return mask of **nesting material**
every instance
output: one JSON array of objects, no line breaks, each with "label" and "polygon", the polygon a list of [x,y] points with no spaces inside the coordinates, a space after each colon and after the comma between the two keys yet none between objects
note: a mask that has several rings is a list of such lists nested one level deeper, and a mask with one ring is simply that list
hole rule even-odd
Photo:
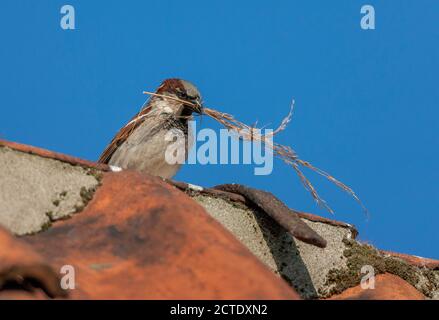
[{"label": "nesting material", "polygon": [[[272,150],[274,155],[279,158],[294,169],[306,190],[310,193],[316,202],[331,213],[335,213],[332,209],[322,197],[318,193],[310,181],[301,170],[302,167],[308,168],[329,180],[341,189],[353,197],[367,214],[369,213],[358,196],[351,188],[323,170],[314,166],[309,162],[300,159],[295,151],[290,146],[286,146],[273,142],[273,137],[284,130],[285,130],[292,118],[294,107],[294,101],[292,101],[289,112],[278,127],[269,134],[261,134],[261,130],[254,125],[250,126],[236,119],[230,114],[221,112],[207,107],[203,107],[203,115],[211,117],[227,129],[236,133],[238,138],[243,140],[263,143],[267,147]],[[178,101],[190,106],[196,107],[194,104],[177,98],[165,95],[145,91],[142,93],[150,95]],[[133,121],[137,121],[136,117]]]}]

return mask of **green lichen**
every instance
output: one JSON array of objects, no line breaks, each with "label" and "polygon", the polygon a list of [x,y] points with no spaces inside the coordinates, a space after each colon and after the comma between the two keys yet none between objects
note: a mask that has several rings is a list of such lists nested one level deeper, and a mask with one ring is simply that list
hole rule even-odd
[{"label": "green lichen", "polygon": [[48,220],[53,221],[53,211],[47,211],[49,212],[45,212],[45,215],[50,219]]},{"label": "green lichen", "polygon": [[98,184],[98,185],[102,185],[101,184],[103,177],[103,173],[101,171],[94,168],[87,168],[86,174],[90,176],[92,176],[97,180]]},{"label": "green lichen", "polygon": [[331,287],[328,293],[320,292],[323,296],[329,296],[340,293],[348,288],[353,287],[359,284],[364,274],[361,273],[361,268],[365,265],[369,265],[374,268],[375,274],[390,273],[398,276],[419,289],[428,296],[430,293],[418,286],[420,279],[420,273],[419,269],[411,265],[400,259],[392,257],[384,257],[378,250],[371,246],[366,244],[361,244],[354,240],[344,238],[343,242],[347,247],[342,254],[347,259],[346,268],[340,269],[333,269],[329,271],[325,285]]},{"label": "green lichen", "polygon": [[68,192],[65,190],[61,192],[60,192],[57,197],[58,198],[54,200],[53,199],[52,204],[57,207],[60,205],[61,201],[65,199],[67,195]]},{"label": "green lichen", "polygon": [[87,204],[93,197],[95,190],[95,188],[92,188],[88,189],[85,187],[81,187],[80,191],[80,195],[82,200],[84,204]]},{"label": "green lichen", "polygon": [[431,292],[438,291],[439,291],[439,270],[437,271],[432,270],[428,269],[423,269],[422,272],[427,281],[426,285],[425,283],[425,288],[422,292],[426,291],[431,294],[426,294],[426,296],[431,297],[433,297],[432,296]]},{"label": "green lichen", "polygon": [[51,211],[49,211],[45,213],[48,218],[48,221],[41,226],[41,230],[36,233],[41,232],[47,231],[50,227],[51,227],[53,222],[53,217],[52,219],[53,212]]},{"label": "green lichen", "polygon": [[384,259],[385,262],[386,272],[396,275],[405,280],[411,284],[416,287],[420,279],[419,277],[417,268],[397,258],[388,257]]},{"label": "green lichen", "polygon": [[78,204],[74,206],[74,211],[75,213],[79,213],[80,212],[84,209],[85,205],[81,204],[82,205],[78,205]]},{"label": "green lichen", "polygon": [[78,213],[82,211],[92,199],[97,189],[97,187],[88,188],[84,187],[81,187],[80,191],[80,195],[82,202],[81,204],[77,204],[74,206],[75,212],[76,213]]}]

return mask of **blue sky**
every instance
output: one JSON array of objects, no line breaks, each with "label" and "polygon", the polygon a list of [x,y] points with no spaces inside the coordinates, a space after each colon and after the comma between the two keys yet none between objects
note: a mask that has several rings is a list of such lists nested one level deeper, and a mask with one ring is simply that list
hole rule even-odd
[{"label": "blue sky", "polygon": [[[206,105],[230,113],[246,123],[277,124],[287,113],[292,97],[296,102],[294,118],[288,129],[279,135],[276,141],[293,147],[301,157],[330,172],[355,190],[372,213],[368,222],[356,202],[329,182],[310,172],[306,174],[337,213],[331,215],[317,207],[300,183],[292,169],[277,160],[270,176],[254,176],[252,166],[186,165],[175,178],[205,186],[235,182],[271,191],[293,208],[352,223],[358,227],[361,239],[384,249],[430,257],[439,258],[438,134],[439,66],[439,1],[386,1],[162,1],[22,1],[2,0],[0,6],[0,88],[2,96],[0,126],[0,138],[42,147],[95,161],[114,134],[139,108],[146,99],[141,90],[154,90],[164,78],[180,77],[194,82],[203,94]],[[376,11],[376,31],[360,29],[360,7],[365,4],[373,4]],[[59,9],[65,4],[72,4],[76,10],[76,30],[61,30]],[[212,121],[204,118],[200,127],[220,128]]]}]

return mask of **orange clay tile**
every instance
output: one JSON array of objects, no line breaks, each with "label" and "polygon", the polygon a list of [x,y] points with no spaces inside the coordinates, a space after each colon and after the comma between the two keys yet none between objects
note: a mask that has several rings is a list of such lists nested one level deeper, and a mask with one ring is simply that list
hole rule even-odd
[{"label": "orange clay tile", "polygon": [[70,291],[70,298],[105,299],[299,299],[298,295],[282,280],[273,274],[227,231],[207,214],[204,209],[183,193],[168,185],[158,178],[127,171],[120,173],[105,173],[102,184],[85,210],[68,220],[55,223],[53,227],[42,233],[22,238],[57,271],[65,264],[75,267],[76,289]]},{"label": "orange clay tile", "polygon": [[[129,171],[111,173],[108,166],[21,144],[0,140],[0,145],[20,151],[77,165],[98,169],[105,172],[102,183],[85,209],[68,220],[55,222],[47,231],[35,235],[18,238],[0,227],[0,299],[43,299],[49,297],[79,299],[298,299],[298,295],[283,280],[279,279],[226,230],[205,212],[203,208],[182,192],[164,183],[161,179]],[[375,290],[364,290],[359,286],[348,289],[330,299],[424,299],[423,295],[411,285],[395,275],[383,274],[376,277]],[[391,252],[381,251],[386,254],[402,259],[415,266],[439,270],[439,261]],[[60,267],[71,264],[75,269],[76,289],[67,292],[60,288]],[[350,225],[309,214],[299,213],[302,218],[349,228],[356,234],[356,230]],[[232,194],[232,200],[243,201],[240,196]],[[15,287],[6,286],[15,282]]]},{"label": "orange clay tile", "polygon": [[375,289],[362,289],[360,285],[346,290],[340,294],[331,297],[330,300],[421,300],[425,299],[424,295],[406,281],[397,276],[388,273],[377,275],[375,279]]},{"label": "orange clay tile", "polygon": [[404,254],[381,250],[383,254],[398,258],[399,258],[414,266],[419,267],[423,267],[434,270],[439,270],[439,260],[432,259],[420,257]]},{"label": "orange clay tile", "polygon": [[[44,298],[46,295],[52,297],[66,297],[66,292],[60,288],[60,278],[57,272],[39,255],[29,246],[22,241],[16,238],[0,226],[0,287],[3,288],[13,285],[20,287],[30,287],[31,283],[35,284],[32,289],[34,289],[34,298]],[[16,288],[15,290],[0,290],[0,299],[17,298],[27,298],[32,296],[24,292],[20,291]]]},{"label": "orange clay tile", "polygon": [[32,146],[21,144],[0,139],[0,146],[8,147],[9,148],[26,153],[33,154],[37,155],[41,157],[59,160],[73,165],[78,165],[84,167],[95,168],[104,171],[110,171],[110,167],[106,164],[98,163],[74,157],[40,148]]}]

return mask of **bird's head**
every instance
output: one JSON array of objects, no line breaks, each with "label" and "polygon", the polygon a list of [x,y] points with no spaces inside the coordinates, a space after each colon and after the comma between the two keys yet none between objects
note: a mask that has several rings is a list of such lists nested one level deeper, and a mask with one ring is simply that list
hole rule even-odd
[{"label": "bird's head", "polygon": [[190,116],[194,112],[202,115],[203,108],[200,94],[197,88],[191,83],[185,80],[172,78],[174,79],[168,79],[164,80],[157,90],[156,94],[169,96],[177,99],[184,102],[183,103],[173,99],[167,99],[174,103],[170,103],[171,107],[176,114],[180,116]]}]

